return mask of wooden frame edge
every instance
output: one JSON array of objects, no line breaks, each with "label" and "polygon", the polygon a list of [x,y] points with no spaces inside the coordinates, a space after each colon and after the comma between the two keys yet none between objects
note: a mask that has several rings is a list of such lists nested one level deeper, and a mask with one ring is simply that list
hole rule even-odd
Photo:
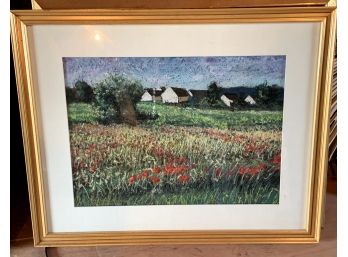
[{"label": "wooden frame edge", "polygon": [[319,123],[317,139],[319,141],[319,145],[316,150],[316,170],[318,173],[318,179],[317,184],[314,189],[315,190],[314,195],[318,197],[316,206],[314,206],[316,219],[312,222],[315,222],[314,229],[314,234],[317,241],[320,241],[320,233],[323,222],[323,211],[325,206],[326,180],[328,164],[328,149],[330,121],[330,111],[332,87],[332,74],[335,44],[336,22],[336,10],[333,10],[330,14],[327,20],[327,24],[325,29],[324,58],[322,70],[322,79],[320,87],[321,96],[320,97],[319,104],[321,105],[319,117]]},{"label": "wooden frame edge", "polygon": [[36,166],[35,159],[31,158],[34,154],[33,144],[32,140],[33,126],[30,111],[25,111],[31,109],[29,96],[27,87],[28,83],[26,74],[27,72],[23,43],[22,26],[24,26],[15,14],[11,14],[10,18],[11,24],[11,42],[13,53],[14,64],[18,98],[22,131],[24,153],[25,157],[26,168],[28,188],[33,234],[33,240],[35,245],[39,244],[42,240],[44,236],[41,232],[43,227],[39,225],[40,215],[39,210],[40,208],[37,196],[38,191],[35,185],[37,185],[34,174]]},{"label": "wooden frame edge", "polygon": [[251,0],[236,0],[232,1],[228,0],[195,0],[187,1],[183,0],[173,1],[149,0],[128,1],[126,0],[113,1],[107,0],[102,0],[97,3],[95,0],[85,0],[83,3],[79,2],[70,2],[64,1],[61,3],[57,3],[57,1],[51,0],[31,0],[41,5],[43,9],[94,9],[98,8],[109,9],[122,8],[145,9],[152,9],[156,8],[161,9],[167,9],[180,8],[184,9],[195,8],[199,9],[204,8],[244,8],[277,7],[281,6],[283,7],[306,6],[306,7],[313,6],[324,6],[328,4],[329,0],[257,0],[259,1]]}]

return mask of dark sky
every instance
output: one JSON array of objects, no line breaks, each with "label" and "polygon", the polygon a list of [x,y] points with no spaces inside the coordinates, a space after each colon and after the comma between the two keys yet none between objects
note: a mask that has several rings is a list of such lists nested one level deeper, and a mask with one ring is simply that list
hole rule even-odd
[{"label": "dark sky", "polygon": [[191,89],[206,89],[207,85],[212,81],[217,81],[222,87],[249,86],[255,86],[267,80],[271,84],[277,84],[284,87],[285,68],[286,56],[224,56],[222,57],[69,57],[63,58],[64,71],[66,86],[71,86],[78,80],[84,80],[91,84],[102,80],[109,74],[114,73],[125,76],[131,79],[140,80],[144,87],[176,86]]}]

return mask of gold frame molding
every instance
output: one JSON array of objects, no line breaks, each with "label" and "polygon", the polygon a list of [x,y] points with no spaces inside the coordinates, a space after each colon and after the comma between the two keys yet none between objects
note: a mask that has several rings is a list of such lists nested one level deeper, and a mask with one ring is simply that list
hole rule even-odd
[{"label": "gold frame molding", "polygon": [[[207,9],[175,9],[165,10],[161,9],[141,10],[87,10],[13,11],[11,15],[11,36],[16,75],[17,89],[19,101],[30,202],[34,244],[40,246],[125,245],[170,244],[216,244],[237,243],[241,244],[286,243],[314,243],[319,241],[322,218],[322,210],[324,203],[326,169],[327,169],[329,111],[330,107],[332,67],[336,21],[336,12],[335,7],[283,7],[279,8],[241,8]],[[36,86],[33,82],[27,31],[28,27],[37,24],[162,24],[179,23],[259,23],[263,22],[321,22],[321,28],[319,48],[319,63],[317,69],[317,79],[314,119],[312,134],[309,201],[308,210],[308,220],[306,229],[300,230],[263,230],[165,231],[111,232],[87,232],[53,233],[48,231],[47,210],[44,191],[42,160],[40,153],[40,135],[38,119],[38,113],[39,107],[36,100],[35,91]]]},{"label": "gold frame molding", "polygon": [[178,0],[174,1],[170,0],[135,0],[131,1],[127,0],[120,0],[116,1],[112,0],[92,0],[76,1],[62,0],[58,1],[54,0],[33,0],[31,1],[45,10],[56,9],[134,9],[187,9],[224,8],[236,8],[275,7],[292,7],[325,6],[330,0],[189,0],[191,1],[183,0]]}]

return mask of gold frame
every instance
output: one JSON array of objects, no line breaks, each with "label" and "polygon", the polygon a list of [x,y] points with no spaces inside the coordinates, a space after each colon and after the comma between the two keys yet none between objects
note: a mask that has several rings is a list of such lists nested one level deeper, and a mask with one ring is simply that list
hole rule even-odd
[{"label": "gold frame", "polygon": [[[240,8],[218,9],[181,9],[161,10],[157,9],[145,10],[103,10],[19,11],[13,11],[11,15],[11,35],[21,119],[29,191],[34,242],[35,246],[71,246],[94,245],[133,245],[156,244],[214,244],[237,243],[241,244],[284,243],[313,243],[319,241],[322,218],[322,209],[324,205],[325,183],[328,150],[327,146],[331,88],[332,65],[336,22],[336,12],[335,7],[283,7],[281,8]],[[168,231],[108,232],[92,232],[52,233],[48,231],[43,178],[42,160],[40,154],[40,133],[38,123],[37,105],[31,67],[27,30],[29,26],[37,24],[105,24],[194,23],[237,23],[283,22],[321,22],[320,49],[319,63],[317,69],[317,79],[315,109],[312,133],[310,183],[307,228],[302,230],[264,230]]]},{"label": "gold frame", "polygon": [[92,0],[76,1],[62,0],[58,1],[52,0],[32,0],[33,4],[35,1],[35,6],[45,10],[64,9],[134,9],[138,8],[145,9],[184,9],[193,8],[197,9],[208,8],[229,8],[242,7],[246,8],[255,7],[291,7],[310,6],[325,6],[331,0],[252,0],[189,0],[191,1],[183,0],[170,1],[148,0],[139,0],[135,1],[121,0],[116,1],[108,0]]}]

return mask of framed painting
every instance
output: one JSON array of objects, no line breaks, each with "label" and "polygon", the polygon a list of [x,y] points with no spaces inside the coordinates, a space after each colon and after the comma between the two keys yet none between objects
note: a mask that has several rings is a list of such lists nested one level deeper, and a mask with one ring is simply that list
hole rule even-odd
[{"label": "framed painting", "polygon": [[138,244],[275,243],[303,243],[318,242],[320,235],[326,168],[331,74],[335,24],[335,7],[284,7],[278,8],[179,9],[172,10],[52,11],[13,11],[11,18],[11,30],[25,151],[35,246]]}]

